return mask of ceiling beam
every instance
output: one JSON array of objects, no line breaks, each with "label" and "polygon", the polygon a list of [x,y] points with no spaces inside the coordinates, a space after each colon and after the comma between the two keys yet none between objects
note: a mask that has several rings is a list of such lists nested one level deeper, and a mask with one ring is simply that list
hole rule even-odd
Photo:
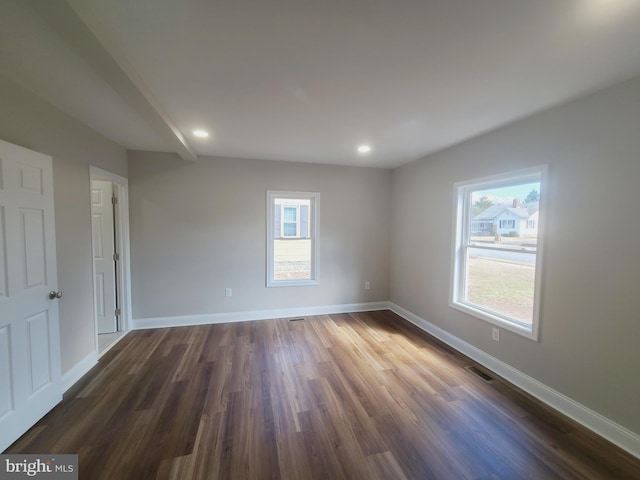
[{"label": "ceiling beam", "polygon": [[85,18],[81,17],[67,1],[37,0],[29,0],[31,6],[98,74],[132,108],[167,140],[173,149],[184,161],[196,161],[197,157],[178,128],[154,98],[150,90],[136,71],[112,45],[108,45],[104,34],[101,41],[95,33],[96,25],[91,28]]}]

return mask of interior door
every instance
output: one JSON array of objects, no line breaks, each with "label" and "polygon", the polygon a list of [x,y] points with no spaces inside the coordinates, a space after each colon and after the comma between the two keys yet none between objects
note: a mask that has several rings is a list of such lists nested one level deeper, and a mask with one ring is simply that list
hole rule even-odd
[{"label": "interior door", "polygon": [[95,305],[98,328],[98,334],[117,332],[115,263],[114,256],[115,250],[114,227],[114,214],[112,201],[113,191],[113,185],[111,181],[91,180],[91,189],[92,229],[94,269],[95,273],[94,284]]},{"label": "interior door", "polygon": [[4,450],[62,399],[56,259],[52,169],[52,158],[0,140],[0,451]]}]

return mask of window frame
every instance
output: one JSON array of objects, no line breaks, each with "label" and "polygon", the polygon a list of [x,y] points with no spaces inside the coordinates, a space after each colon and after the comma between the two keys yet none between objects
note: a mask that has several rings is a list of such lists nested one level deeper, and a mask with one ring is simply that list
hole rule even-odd
[{"label": "window frame", "polygon": [[[267,190],[266,195],[267,199],[266,204],[266,287],[306,286],[319,285],[318,276],[318,236],[319,232],[318,223],[320,208],[320,192],[315,192]],[[309,200],[309,239],[311,243],[310,254],[311,274],[309,279],[274,279],[274,212],[276,199],[288,199]],[[297,236],[281,237],[290,239],[301,238],[300,209],[298,205],[297,212]],[[284,224],[284,210],[281,210],[280,230]]]},{"label": "window frame", "polygon": [[[494,325],[516,333],[534,341],[538,341],[539,331],[543,265],[542,265],[545,236],[546,211],[545,209],[546,197],[544,193],[546,189],[548,169],[547,164],[533,167],[454,183],[454,212],[450,293],[449,306]],[[530,327],[522,322],[506,315],[471,303],[465,300],[465,292],[467,276],[467,248],[473,248],[469,240],[472,228],[471,222],[472,210],[471,194],[475,191],[511,186],[535,181],[540,183],[540,196],[537,222],[538,226],[535,268],[532,323]]]}]

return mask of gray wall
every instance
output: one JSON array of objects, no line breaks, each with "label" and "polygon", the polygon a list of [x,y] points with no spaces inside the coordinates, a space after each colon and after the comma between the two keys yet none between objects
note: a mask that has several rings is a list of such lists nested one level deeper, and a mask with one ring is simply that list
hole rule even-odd
[{"label": "gray wall", "polygon": [[[391,301],[635,432],[640,434],[640,316],[637,303],[640,287],[640,82],[639,78],[582,99],[552,109],[395,170],[392,179],[392,222]],[[549,182],[546,188],[548,211],[543,280],[540,342],[533,342],[503,329],[500,343],[491,341],[491,325],[449,307],[454,182],[495,174],[544,163],[549,164]]]},{"label": "gray wall", "polygon": [[64,297],[59,301],[62,357],[62,373],[66,372],[95,350],[95,330],[93,314],[93,302],[89,180],[89,163],[126,177],[127,173],[126,151],[0,75],[0,138],[6,141],[53,156],[53,166],[58,275],[58,288],[64,292]]},{"label": "gray wall", "polygon": [[[133,316],[137,319],[157,317],[236,312],[306,306],[316,306],[389,300],[390,170],[294,163],[201,157],[196,163],[183,162],[173,155],[148,152],[129,152],[129,165]],[[319,286],[265,288],[266,248],[266,190],[320,191],[319,236]],[[224,298],[225,286],[233,289],[233,297]],[[363,290],[365,280],[371,281],[371,290]]]}]

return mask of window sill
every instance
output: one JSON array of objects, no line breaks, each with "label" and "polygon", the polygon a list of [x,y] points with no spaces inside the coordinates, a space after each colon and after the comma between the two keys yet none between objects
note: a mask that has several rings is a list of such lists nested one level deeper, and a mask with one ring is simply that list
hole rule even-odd
[{"label": "window sill", "polygon": [[503,317],[475,307],[469,304],[454,301],[449,304],[451,308],[461,311],[467,314],[496,326],[512,332],[531,340],[537,342],[538,338],[537,330],[535,320],[531,326],[523,325],[515,321],[510,321],[508,317]]},{"label": "window sill", "polygon": [[274,287],[282,287],[303,286],[316,286],[320,283],[316,280],[298,280],[294,279],[292,280],[272,280],[268,281],[266,286],[269,288]]}]

